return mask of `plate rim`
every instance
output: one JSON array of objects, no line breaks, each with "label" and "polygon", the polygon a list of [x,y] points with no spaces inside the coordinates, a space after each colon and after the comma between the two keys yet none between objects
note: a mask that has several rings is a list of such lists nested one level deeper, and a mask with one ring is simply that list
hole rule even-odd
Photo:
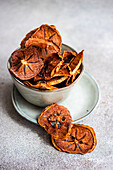
[{"label": "plate rim", "polygon": [[[91,110],[86,114],[83,116],[75,120],[74,119],[72,123],[76,123],[83,120],[83,119],[87,118],[98,105],[100,100],[100,89],[98,84],[94,77],[88,73],[89,72],[84,71],[83,76],[85,74],[87,76],[92,80],[96,87],[97,91],[97,99],[95,104]],[[30,122],[34,123],[38,125],[38,124],[37,120],[32,118],[28,115],[27,115],[23,112],[21,112],[16,102],[16,100],[14,94],[14,90],[16,89],[17,90],[15,85],[13,85],[13,88],[11,92],[11,97],[13,105],[15,109],[19,114],[20,115],[25,119],[30,121]],[[21,95],[20,92],[19,94]],[[37,117],[38,119],[38,116]]]},{"label": "plate rim", "polygon": [[[21,112],[20,109],[19,110],[17,103],[16,105],[16,100],[14,94],[14,90],[16,89],[17,90],[16,86],[13,84],[13,88],[11,92],[11,97],[13,105],[15,109],[19,114],[21,116],[25,119],[28,120],[33,123],[38,124],[37,121],[29,116],[25,116],[27,115],[23,113],[25,112]],[[18,94],[22,95],[20,93]],[[23,96],[21,96],[21,97],[22,97]],[[24,98],[24,100],[25,100],[25,99]],[[27,101],[26,100],[26,102],[27,102]],[[38,116],[37,115],[37,117],[38,117]]]},{"label": "plate rim", "polygon": [[100,89],[98,84],[94,77],[87,72],[85,70],[83,74],[85,74],[89,76],[92,81],[93,79],[94,84],[95,83],[98,94],[97,92],[97,99],[95,104],[91,110],[84,116],[82,116],[82,117],[75,120],[72,122],[75,123],[81,121],[88,117],[92,112],[95,108],[96,110],[97,105],[98,106],[100,99]]}]

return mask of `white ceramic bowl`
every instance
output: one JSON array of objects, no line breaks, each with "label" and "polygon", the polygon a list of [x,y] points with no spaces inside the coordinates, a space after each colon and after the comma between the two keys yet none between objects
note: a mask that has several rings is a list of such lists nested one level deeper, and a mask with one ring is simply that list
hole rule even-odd
[{"label": "white ceramic bowl", "polygon": [[[57,90],[53,90],[49,91],[39,90],[35,88],[30,87],[24,84],[18,79],[10,73],[10,70],[9,72],[13,81],[14,84],[22,96],[29,102],[35,105],[42,107],[44,107],[53,103],[55,103],[62,100],[65,100],[68,96],[71,91],[76,85],[77,81],[78,82],[82,75],[84,71],[84,66],[82,62],[81,72],[80,74],[74,82],[70,85],[66,87],[60,88]],[[64,50],[76,52],[75,50],[68,46],[64,44],[62,44],[62,51],[64,51]],[[10,67],[10,59],[9,57],[8,64],[8,71]]]}]

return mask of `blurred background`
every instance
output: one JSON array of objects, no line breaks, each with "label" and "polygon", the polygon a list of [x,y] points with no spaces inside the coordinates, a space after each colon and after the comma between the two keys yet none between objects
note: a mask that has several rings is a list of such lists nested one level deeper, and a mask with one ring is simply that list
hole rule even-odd
[{"label": "blurred background", "polygon": [[[27,0],[5,0],[0,2],[0,12],[1,10],[0,19],[0,42],[1,46],[0,50],[0,54],[8,59],[9,56],[19,45],[26,33],[35,28],[40,26],[42,24],[54,24],[57,28],[62,36],[63,43],[69,45],[79,52],[83,49],[85,50],[85,54],[84,61],[88,70],[89,71],[98,69],[100,61],[102,62],[107,59],[111,56],[111,49],[113,45],[113,0],[104,1],[106,0],[91,0],[93,1],[87,0],[75,0],[71,1],[67,0],[31,0],[33,1]],[[86,65],[90,59],[90,66]],[[93,60],[93,58],[97,58],[97,60]],[[99,70],[98,73],[99,75]]]},{"label": "blurred background", "polygon": [[[50,169],[63,169],[63,164],[66,169],[73,169],[73,165],[83,169],[113,169],[113,103],[113,0],[4,0],[0,0],[0,65],[0,103],[1,125],[0,131],[1,135],[0,142],[1,147],[0,154],[0,163],[2,168],[7,169],[14,169],[14,163],[20,167],[19,169],[32,169],[37,167],[37,161],[41,170],[45,168],[46,170],[46,159],[50,159],[55,163],[50,162]],[[57,159],[54,159],[56,152],[51,146],[47,146],[47,135],[41,128],[39,133],[46,141],[44,144],[46,153],[35,152],[35,147],[34,138],[37,142],[38,135],[34,136],[37,134],[37,127],[31,123],[22,118],[15,112],[11,102],[11,98],[10,95],[13,84],[11,79],[7,70],[7,61],[12,52],[19,47],[21,41],[28,32],[33,29],[38,27],[43,24],[51,24],[56,26],[62,37],[63,43],[67,44],[79,52],[84,49],[84,60],[85,70],[95,78],[99,86],[101,95],[101,99],[97,108],[93,112],[93,114],[83,121],[83,123],[93,127],[97,133],[98,145],[95,151],[91,156],[87,155],[84,157],[78,157],[74,155],[65,155],[60,154],[61,158],[57,154]],[[18,142],[18,137],[21,145],[24,140],[20,140],[21,132],[26,136],[30,133],[29,137],[29,142],[24,145],[29,146],[33,145],[33,155],[29,158],[29,154],[28,150],[25,151],[24,156],[21,153],[22,149]],[[51,147],[50,157],[48,158],[48,152]],[[16,144],[13,146],[11,145],[12,141]],[[18,152],[15,151],[18,145]],[[42,157],[38,161],[38,156]],[[43,164],[43,168],[41,168],[41,164]],[[46,146],[49,149],[46,151]],[[20,131],[16,129],[22,129]],[[14,139],[17,139],[16,143]],[[44,165],[43,161],[45,161]]]}]

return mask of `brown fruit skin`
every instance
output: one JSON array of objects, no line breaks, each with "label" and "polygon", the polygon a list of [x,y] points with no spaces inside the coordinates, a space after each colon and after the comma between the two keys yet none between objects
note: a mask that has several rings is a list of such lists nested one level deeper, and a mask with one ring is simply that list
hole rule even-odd
[{"label": "brown fruit skin", "polygon": [[[52,135],[51,137],[52,143],[56,149],[60,150],[58,151],[63,151],[68,153],[77,154],[85,154],[93,151],[95,148],[97,144],[97,141],[95,133],[92,127],[90,127],[86,125],[73,124],[70,134],[68,133],[65,138],[61,139],[55,139]],[[74,131],[72,130],[77,129],[78,127],[79,131],[77,132],[78,131]],[[86,131],[86,134],[83,132]],[[76,134],[74,137],[75,132]],[[78,136],[76,136],[77,134],[78,133]],[[80,138],[81,135],[81,140]],[[79,140],[78,138],[79,136]]]},{"label": "brown fruit skin", "polygon": [[69,133],[69,132],[71,128],[72,118],[69,111],[68,110],[68,109],[63,106],[57,104],[53,104],[51,105],[46,107],[41,114],[38,119],[38,124],[39,122],[40,126],[44,127],[45,130],[55,138],[61,138],[65,137],[66,134]]}]

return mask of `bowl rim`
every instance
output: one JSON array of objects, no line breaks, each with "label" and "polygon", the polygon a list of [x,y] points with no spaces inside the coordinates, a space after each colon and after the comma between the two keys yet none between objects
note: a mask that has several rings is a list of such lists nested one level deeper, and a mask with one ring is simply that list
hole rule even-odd
[{"label": "bowl rim", "polygon": [[[82,67],[81,73],[79,75],[75,81],[69,85],[65,87],[57,89],[58,90],[50,90],[44,91],[46,90],[40,90],[36,88],[28,86],[19,80],[19,79],[12,75],[9,69],[10,67],[10,60],[11,56],[10,56],[7,62],[7,68],[12,78],[16,81],[21,85],[22,85],[22,86],[34,91],[44,93],[48,93],[55,92],[64,91],[66,89],[70,88],[71,86],[75,86],[74,85],[81,77],[84,71],[84,66],[83,62],[81,63]],[[67,47],[71,49],[72,51],[77,53],[76,50],[75,50],[71,47],[63,43],[62,44],[62,45]]]}]

